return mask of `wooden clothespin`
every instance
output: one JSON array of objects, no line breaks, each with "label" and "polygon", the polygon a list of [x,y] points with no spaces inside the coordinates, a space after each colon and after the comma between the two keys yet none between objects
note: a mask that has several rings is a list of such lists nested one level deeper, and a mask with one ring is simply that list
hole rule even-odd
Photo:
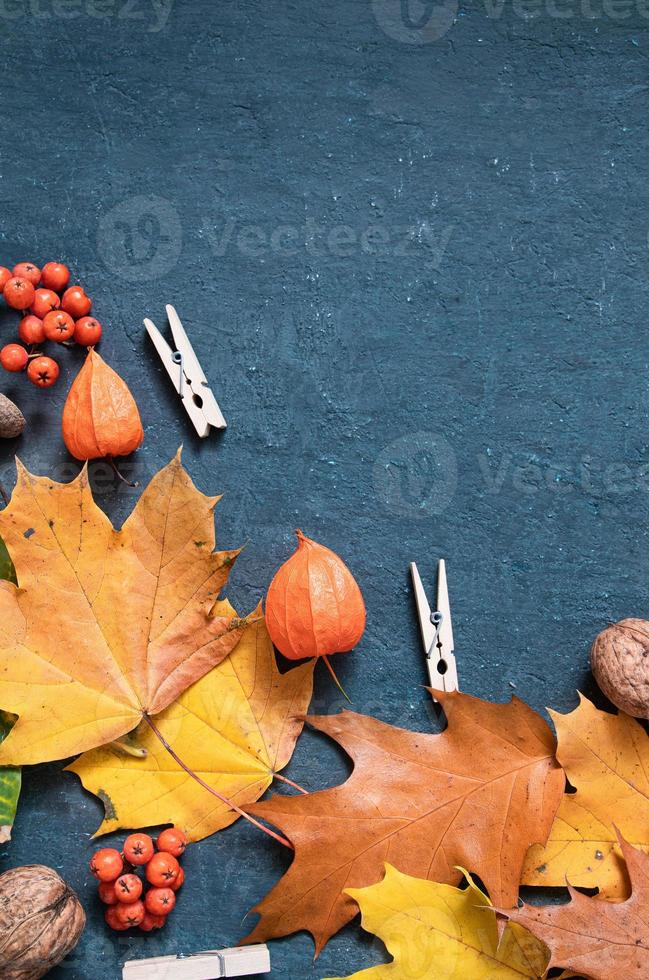
[{"label": "wooden clothespin", "polygon": [[426,659],[431,689],[443,692],[458,691],[457,663],[454,653],[454,642],[447,583],[445,562],[442,558],[438,563],[437,595],[435,610],[431,610],[416,564],[412,562],[410,566],[424,652]]},{"label": "wooden clothespin", "polygon": [[160,957],[128,961],[123,965],[123,980],[217,980],[228,977],[239,977],[267,973],[271,970],[269,949],[264,943],[245,947],[228,948],[218,951],[206,951],[194,954]]},{"label": "wooden clothespin", "polygon": [[144,324],[194,426],[199,436],[206,437],[212,428],[225,429],[227,424],[177,313],[173,306],[167,305],[166,309],[176,350],[172,349],[152,321],[148,318],[144,320]]}]

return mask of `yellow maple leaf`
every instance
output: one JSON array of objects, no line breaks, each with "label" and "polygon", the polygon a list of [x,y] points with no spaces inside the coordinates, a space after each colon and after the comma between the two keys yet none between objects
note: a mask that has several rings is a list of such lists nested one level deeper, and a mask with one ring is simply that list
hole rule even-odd
[{"label": "yellow maple leaf", "polygon": [[578,707],[566,715],[550,712],[557,730],[558,740],[557,756],[576,792],[564,796],[545,847],[535,845],[528,851],[522,881],[528,885],[565,886],[567,881],[575,887],[599,887],[601,896],[613,901],[621,901],[630,895],[630,887],[615,828],[634,846],[649,852],[649,738],[640,723],[622,713],[613,714],[599,710],[582,695]]},{"label": "yellow maple leaf", "polygon": [[121,530],[117,532],[92,498],[86,468],[72,483],[62,484],[30,474],[18,463],[18,480],[9,506],[0,513],[0,530],[15,565],[20,586],[0,581],[0,707],[20,717],[0,747],[0,765],[23,765],[63,758],[119,738],[136,727],[146,712],[152,716],[164,710],[189,686],[227,656],[241,637],[242,623],[229,612],[210,614],[238,551],[215,552],[213,509],[219,497],[207,497],[196,489],[180,463],[180,454],[154,477]]},{"label": "yellow maple leaf", "polygon": [[464,889],[411,877],[386,864],[384,880],[367,888],[346,890],[361,908],[362,926],[382,939],[394,961],[356,973],[346,980],[422,980],[425,976],[441,980],[515,980],[545,977],[549,959],[548,948],[522,927],[512,924],[506,926],[499,942],[497,918],[487,897],[466,874],[468,887]]},{"label": "yellow maple leaf", "polygon": [[[274,650],[259,609],[257,621],[248,625],[238,645],[229,657],[186,691],[179,699],[156,718],[156,726],[183,761],[211,787],[241,806],[256,801],[272,783],[273,777],[289,760],[304,723],[303,719],[312,695],[314,660],[281,674],[277,667]],[[106,814],[97,834],[128,828],[172,823],[183,828],[193,842],[224,828],[239,817],[202,788],[175,762],[149,727],[144,723],[136,733],[137,746],[146,750],[146,758],[132,756],[111,745],[88,752],[67,768],[79,776],[85,787],[103,800]],[[231,619],[235,610],[226,602],[219,604],[218,613]]]}]

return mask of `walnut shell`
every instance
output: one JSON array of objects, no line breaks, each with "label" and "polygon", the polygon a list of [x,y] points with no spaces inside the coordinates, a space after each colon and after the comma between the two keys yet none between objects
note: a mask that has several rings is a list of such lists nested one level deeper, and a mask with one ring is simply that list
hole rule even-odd
[{"label": "walnut shell", "polygon": [[0,977],[4,980],[38,980],[59,964],[76,945],[84,929],[86,916],[76,895],[53,869],[38,865],[14,868],[0,875]]},{"label": "walnut shell", "polygon": [[23,432],[26,424],[24,416],[18,407],[5,395],[0,392],[0,438],[4,438],[8,439],[15,438]]},{"label": "walnut shell", "polygon": [[597,683],[609,700],[624,712],[634,717],[649,718],[649,621],[629,618],[608,627],[597,636],[591,649],[591,665]]}]

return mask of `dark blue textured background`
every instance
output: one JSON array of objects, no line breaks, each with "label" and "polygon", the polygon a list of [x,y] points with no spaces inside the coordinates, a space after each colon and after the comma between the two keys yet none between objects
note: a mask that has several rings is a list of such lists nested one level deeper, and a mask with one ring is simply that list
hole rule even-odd
[{"label": "dark blue textured background", "polygon": [[[416,558],[428,583],[438,556],[447,557],[461,685],[471,693],[504,701],[514,690],[536,707],[572,708],[578,685],[589,692],[588,645],[606,621],[646,613],[649,466],[648,363],[646,351],[648,11],[639,0],[573,0],[435,5],[393,0],[229,0],[183,0],[0,0],[0,264],[64,259],[87,287],[106,330],[101,352],[129,382],[141,406],[147,441],[127,471],[144,482],[185,442],[184,462],[202,490],[226,493],[217,513],[220,545],[249,544],[232,574],[229,596],[243,612],[257,604],[278,564],[292,551],[295,526],[343,554],[363,587],[369,612],[366,636],[355,652],[336,665],[357,709],[414,729],[429,727],[424,671],[409,591],[407,563]],[[241,823],[189,850],[188,882],[168,930],[150,940],[117,938],[105,929],[85,872],[100,805],[56,765],[28,771],[14,841],[0,853],[0,868],[37,861],[55,866],[79,890],[91,918],[81,946],[52,980],[117,980],[124,958],[232,944],[246,931],[240,920],[287,866],[284,853]],[[162,322],[164,302],[176,302],[230,423],[226,435],[195,439],[140,324],[144,314]],[[49,394],[3,377],[1,388],[20,402],[30,423],[22,440],[2,446],[1,477],[11,487],[15,450],[33,470],[68,479],[74,472],[58,434],[62,405],[79,357],[63,351],[63,378]],[[354,924],[332,940],[315,967],[307,935],[272,944],[276,980],[318,980],[382,961],[384,951]],[[306,732],[288,772],[312,790],[344,779],[347,763],[329,743]],[[117,523],[129,512],[136,494],[116,487],[95,467],[100,502]],[[317,671],[317,711],[340,708],[324,669]],[[14,338],[15,316],[1,315],[2,343]]]}]

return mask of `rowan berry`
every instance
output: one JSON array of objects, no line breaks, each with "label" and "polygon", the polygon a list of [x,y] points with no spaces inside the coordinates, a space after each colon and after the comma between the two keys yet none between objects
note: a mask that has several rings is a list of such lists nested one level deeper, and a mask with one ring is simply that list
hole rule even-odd
[{"label": "rowan berry", "polygon": [[130,904],[140,899],[143,889],[143,884],[141,880],[137,875],[131,873],[121,874],[115,882],[115,891],[118,901],[125,904]]},{"label": "rowan berry", "polygon": [[186,849],[188,843],[188,839],[182,830],[176,827],[172,827],[162,831],[157,840],[158,851],[168,853],[179,859]]},{"label": "rowan berry", "polygon": [[146,877],[148,882],[157,887],[169,887],[177,880],[180,870],[180,866],[177,860],[173,855],[161,852],[154,855],[148,863],[146,867]]},{"label": "rowan berry", "polygon": [[123,861],[121,856],[118,851],[112,848],[104,848],[97,851],[93,856],[90,862],[90,869],[93,875],[99,880],[103,882],[115,882],[118,877],[122,874],[123,866]]},{"label": "rowan berry", "polygon": [[148,835],[140,833],[136,833],[127,837],[124,843],[124,856],[133,866],[141,866],[146,864],[150,861],[154,854],[154,847],[152,838]]},{"label": "rowan berry", "polygon": [[147,911],[153,915],[168,915],[173,909],[176,902],[176,897],[172,889],[168,887],[154,887],[147,892],[145,898],[145,906]]}]

